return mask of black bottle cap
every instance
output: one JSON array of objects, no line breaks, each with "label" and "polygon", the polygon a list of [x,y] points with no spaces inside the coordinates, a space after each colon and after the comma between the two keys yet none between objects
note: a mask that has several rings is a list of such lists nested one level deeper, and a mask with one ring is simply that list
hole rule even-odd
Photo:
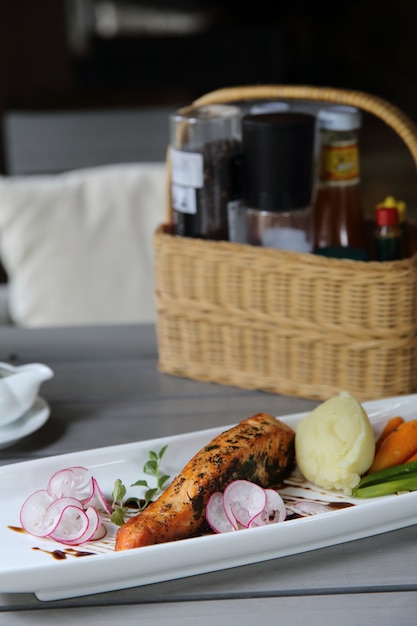
[{"label": "black bottle cap", "polygon": [[244,185],[244,196],[246,205],[251,208],[269,211],[285,211],[310,206],[314,179],[314,151],[315,119],[313,115],[295,112],[280,112],[278,113],[249,115],[244,116],[242,122],[242,148],[245,168]]}]

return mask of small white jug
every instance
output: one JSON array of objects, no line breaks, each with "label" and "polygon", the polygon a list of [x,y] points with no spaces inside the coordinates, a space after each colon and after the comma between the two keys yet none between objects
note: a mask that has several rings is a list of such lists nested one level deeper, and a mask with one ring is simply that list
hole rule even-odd
[{"label": "small white jug", "polygon": [[54,373],[48,366],[40,363],[35,363],[18,366],[13,366],[7,363],[0,362],[0,428],[14,421],[23,415],[33,404],[37,396],[40,386],[42,382],[53,377]]}]

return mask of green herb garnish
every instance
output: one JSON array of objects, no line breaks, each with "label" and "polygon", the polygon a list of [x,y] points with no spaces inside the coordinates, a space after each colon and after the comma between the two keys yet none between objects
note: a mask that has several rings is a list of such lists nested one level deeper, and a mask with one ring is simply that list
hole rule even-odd
[{"label": "green herb garnish", "polygon": [[112,496],[113,500],[112,504],[113,512],[111,516],[111,521],[115,524],[119,526],[123,525],[125,516],[129,509],[133,507],[139,511],[143,511],[155,497],[161,494],[170,475],[160,473],[160,462],[168,446],[164,446],[158,453],[150,450],[149,457],[143,468],[143,472],[148,475],[156,477],[156,485],[153,487],[149,485],[147,480],[139,480],[132,484],[131,487],[138,486],[145,487],[146,490],[142,498],[130,497],[125,499],[127,489],[120,479],[115,480]]}]

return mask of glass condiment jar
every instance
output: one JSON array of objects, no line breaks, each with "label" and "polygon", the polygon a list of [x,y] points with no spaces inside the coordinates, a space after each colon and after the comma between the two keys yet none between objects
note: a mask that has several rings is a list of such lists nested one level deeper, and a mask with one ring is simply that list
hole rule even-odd
[{"label": "glass condiment jar", "polygon": [[313,206],[314,244],[315,251],[324,254],[330,251],[329,255],[363,260],[367,260],[369,256],[366,221],[363,209],[360,186],[359,131],[361,124],[361,116],[358,108],[339,105],[322,108],[318,113],[318,123],[320,135],[320,151],[318,175]]},{"label": "glass condiment jar", "polygon": [[311,201],[314,177],[313,160],[315,119],[312,115],[294,112],[281,113],[250,114],[243,117],[242,126],[243,190],[244,202],[246,209],[246,231],[247,243],[257,245],[301,252],[312,252]]},{"label": "glass condiment jar", "polygon": [[175,233],[183,236],[222,240],[228,240],[228,225],[227,206],[234,193],[233,184],[233,160],[240,155],[241,145],[241,115],[239,107],[218,104],[199,107],[185,107],[176,111],[170,118],[171,134],[171,194]]}]

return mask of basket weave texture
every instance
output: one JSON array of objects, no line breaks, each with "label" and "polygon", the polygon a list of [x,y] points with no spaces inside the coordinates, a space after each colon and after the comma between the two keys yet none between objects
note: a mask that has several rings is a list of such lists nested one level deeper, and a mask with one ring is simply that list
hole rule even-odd
[{"label": "basket weave texture", "polygon": [[[168,197],[167,223],[159,227],[154,238],[159,371],[198,380],[324,401],[344,388],[362,401],[417,392],[417,255],[402,261],[379,263],[342,260],[240,244],[179,237],[172,234],[170,201]],[[417,163],[417,130],[403,113],[385,101],[363,93],[314,87],[257,86],[225,89],[210,93],[196,101],[195,105],[265,98],[299,98],[350,104],[376,114],[398,132]],[[169,183],[171,167],[167,158],[167,177]]]}]

